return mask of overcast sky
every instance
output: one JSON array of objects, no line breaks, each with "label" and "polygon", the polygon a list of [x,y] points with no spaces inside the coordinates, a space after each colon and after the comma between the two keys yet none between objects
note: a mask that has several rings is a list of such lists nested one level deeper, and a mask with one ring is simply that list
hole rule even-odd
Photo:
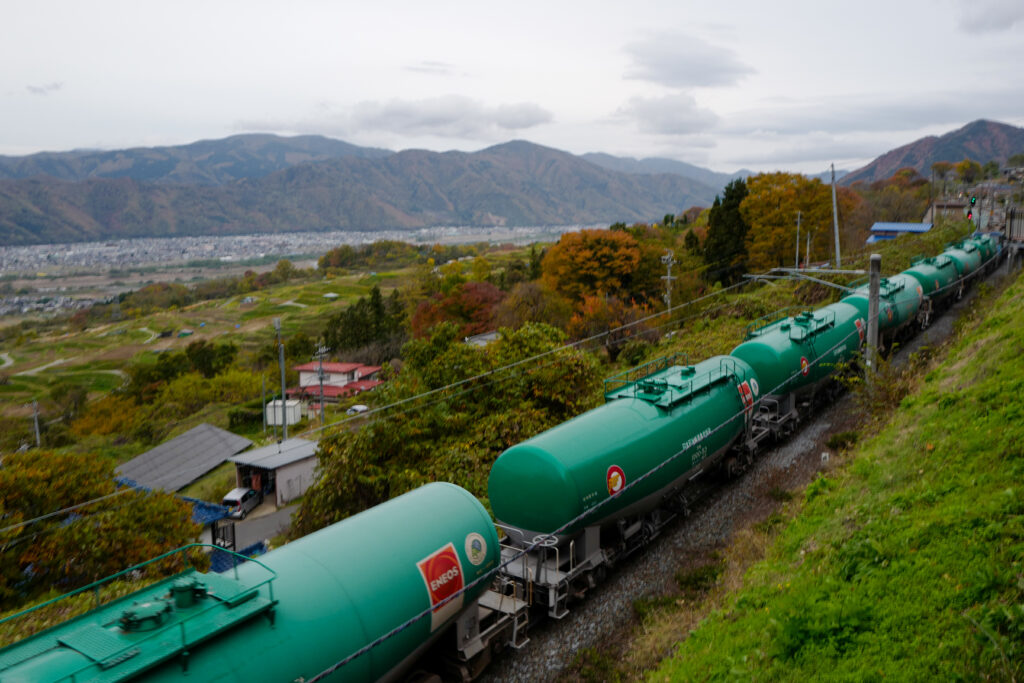
[{"label": "overcast sky", "polygon": [[393,149],[474,150],[517,138],[577,153],[600,152],[637,157],[667,157],[722,171],[787,169],[817,174],[834,161],[837,168],[855,169],[880,154],[928,134],[942,134],[981,117],[1024,126],[1024,0],[863,0],[855,3],[667,0],[506,2],[299,0],[57,1],[8,2],[0,25],[0,154],[178,144],[248,132],[325,135],[361,145]]}]

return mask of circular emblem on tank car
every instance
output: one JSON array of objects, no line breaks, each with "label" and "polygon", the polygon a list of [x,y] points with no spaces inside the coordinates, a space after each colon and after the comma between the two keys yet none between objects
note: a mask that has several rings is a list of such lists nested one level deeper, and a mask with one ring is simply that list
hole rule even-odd
[{"label": "circular emblem on tank car", "polygon": [[806,377],[809,374],[810,366],[808,359],[805,357],[801,357],[800,361],[801,369],[801,374]]},{"label": "circular emblem on tank car", "polygon": [[[855,320],[855,324],[860,342],[864,341],[865,332],[864,327],[864,322],[859,318]],[[804,372],[805,376],[808,373]],[[891,311],[890,313],[890,320],[891,318]]]},{"label": "circular emblem on tank car", "polygon": [[607,472],[607,488],[609,495],[614,495],[621,491],[624,487],[626,482],[625,475],[622,469],[616,465],[612,465]]},{"label": "circular emblem on tank car", "polygon": [[466,536],[465,543],[465,553],[470,562],[477,567],[485,561],[487,554],[487,545],[485,540],[481,534],[473,532]]},{"label": "circular emblem on tank car", "polygon": [[757,380],[752,377],[749,381],[749,385],[752,391],[755,396],[759,395],[759,386]]}]

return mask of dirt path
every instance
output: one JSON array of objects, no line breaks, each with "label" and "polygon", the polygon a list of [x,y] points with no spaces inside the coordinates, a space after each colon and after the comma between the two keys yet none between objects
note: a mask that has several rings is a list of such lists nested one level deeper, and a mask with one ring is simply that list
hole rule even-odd
[{"label": "dirt path", "polygon": [[8,366],[13,364],[14,362],[13,360],[7,352],[0,352],[0,361],[3,361],[0,364],[0,369]]},{"label": "dirt path", "polygon": [[14,374],[18,376],[32,376],[50,368],[73,361],[76,358],[72,357],[73,358],[60,358],[44,365],[20,372]]}]

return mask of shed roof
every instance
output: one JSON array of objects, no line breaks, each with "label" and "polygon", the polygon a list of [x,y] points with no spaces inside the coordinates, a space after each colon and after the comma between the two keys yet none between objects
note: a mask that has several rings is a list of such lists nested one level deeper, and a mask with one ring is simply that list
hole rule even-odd
[{"label": "shed roof", "polygon": [[920,233],[928,232],[933,227],[933,223],[914,223],[892,222],[876,222],[871,228],[871,232]]},{"label": "shed roof", "polygon": [[274,469],[312,457],[316,457],[317,442],[299,438],[292,438],[279,443],[255,449],[234,456],[228,459],[237,464],[254,466],[265,469]]},{"label": "shed roof", "polygon": [[176,491],[201,477],[224,462],[231,456],[252,445],[252,441],[209,424],[203,423],[173,439],[165,442],[154,448],[119,466],[116,471],[120,476],[148,488],[169,491]]}]

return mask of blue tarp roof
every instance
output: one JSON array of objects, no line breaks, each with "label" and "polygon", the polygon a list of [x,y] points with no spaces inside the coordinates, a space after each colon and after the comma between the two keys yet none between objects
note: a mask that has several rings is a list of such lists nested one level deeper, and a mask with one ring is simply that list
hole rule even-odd
[{"label": "blue tarp roof", "polygon": [[933,223],[912,223],[890,222],[876,222],[871,228],[871,232],[910,233],[922,233],[927,232],[933,227]]},{"label": "blue tarp roof", "polygon": [[183,496],[178,496],[193,505],[192,516],[192,521],[205,526],[228,516],[228,509],[221,505]]}]

